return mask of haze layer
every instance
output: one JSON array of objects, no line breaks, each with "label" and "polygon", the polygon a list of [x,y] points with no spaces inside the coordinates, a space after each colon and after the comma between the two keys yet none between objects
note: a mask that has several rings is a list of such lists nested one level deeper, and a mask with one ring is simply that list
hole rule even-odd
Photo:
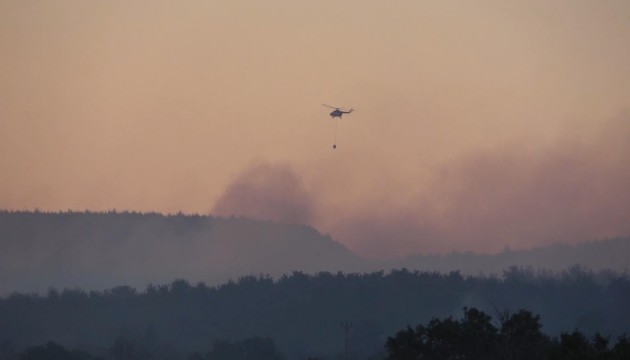
[{"label": "haze layer", "polygon": [[[630,3],[624,1],[484,2],[401,1],[394,5],[376,1],[274,1],[270,2],[190,1],[0,1],[0,208],[58,210],[72,209],[156,211],[245,215],[312,224],[362,255],[377,257],[457,250],[493,252],[505,247],[526,248],[553,242],[568,242],[630,234],[630,61]],[[322,103],[359,109],[335,124]]]}]

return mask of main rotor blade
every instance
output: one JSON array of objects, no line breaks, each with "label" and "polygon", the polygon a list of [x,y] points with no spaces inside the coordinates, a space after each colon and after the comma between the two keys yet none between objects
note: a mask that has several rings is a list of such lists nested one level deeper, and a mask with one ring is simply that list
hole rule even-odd
[{"label": "main rotor blade", "polygon": [[339,110],[339,109],[338,107],[334,107],[326,104],[321,104],[324,106],[334,109]]}]

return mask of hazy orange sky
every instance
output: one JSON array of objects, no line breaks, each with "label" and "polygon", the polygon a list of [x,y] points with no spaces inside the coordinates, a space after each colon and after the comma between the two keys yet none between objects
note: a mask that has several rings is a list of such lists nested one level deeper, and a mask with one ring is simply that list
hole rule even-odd
[{"label": "hazy orange sky", "polygon": [[[54,1],[0,0],[0,208],[53,210],[80,209],[235,214],[311,224],[362,255],[380,257],[457,250],[492,252],[505,248],[524,248],[558,241],[571,242],[630,234],[630,2],[626,1],[337,1]],[[359,109],[339,122],[336,151],[332,149],[335,126],[322,102]]]}]

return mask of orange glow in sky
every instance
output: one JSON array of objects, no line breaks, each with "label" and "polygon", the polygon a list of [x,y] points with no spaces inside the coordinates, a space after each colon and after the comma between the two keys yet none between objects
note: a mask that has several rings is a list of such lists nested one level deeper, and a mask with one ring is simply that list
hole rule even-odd
[{"label": "orange glow in sky", "polygon": [[[83,209],[236,214],[311,224],[362,255],[375,257],[458,250],[493,252],[505,247],[524,248],[557,241],[570,242],[630,233],[630,1],[398,1],[160,1],[0,0],[0,208],[52,210]],[[336,151],[332,149],[335,127],[322,103],[359,109],[338,122]]]}]

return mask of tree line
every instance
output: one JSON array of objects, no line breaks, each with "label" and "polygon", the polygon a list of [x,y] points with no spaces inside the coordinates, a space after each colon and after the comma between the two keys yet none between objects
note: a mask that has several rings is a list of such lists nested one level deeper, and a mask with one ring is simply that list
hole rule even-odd
[{"label": "tree line", "polygon": [[254,337],[238,341],[214,341],[211,350],[204,353],[198,352],[193,352],[187,355],[182,354],[169,347],[151,348],[141,343],[135,343],[123,337],[118,337],[110,347],[100,351],[96,354],[80,349],[70,349],[63,345],[53,341],[49,341],[44,344],[29,347],[20,352],[16,351],[8,341],[0,343],[0,360],[177,360],[181,359],[196,360],[285,360],[285,358],[278,350],[271,338]]},{"label": "tree line", "polygon": [[[625,360],[630,358],[630,338],[623,333],[612,345],[610,337],[596,333],[590,338],[578,330],[563,332],[557,337],[552,337],[542,332],[540,317],[522,309],[517,312],[498,311],[498,328],[494,323],[491,316],[478,309],[464,307],[462,319],[457,320],[450,316],[444,319],[434,318],[425,325],[409,326],[387,339],[384,345],[385,352],[367,358],[371,360],[560,360]],[[52,341],[27,348],[20,353],[16,352],[7,341],[0,343],[0,360],[174,360],[178,359],[199,360],[286,360],[285,356],[277,349],[271,338],[253,337],[238,341],[215,341],[210,351],[204,353],[194,352],[184,356],[168,346],[157,348],[135,343],[119,336],[113,345],[104,352],[94,355],[79,349],[70,350],[62,345]]]},{"label": "tree line", "polygon": [[0,299],[0,341],[9,341],[18,351],[52,341],[73,348],[80,348],[92,353],[101,354],[120,336],[142,348],[182,354],[207,351],[209,343],[220,340],[237,341],[258,336],[272,338],[279,351],[288,357],[304,359],[308,357],[332,358],[342,352],[344,340],[341,322],[348,321],[353,323],[349,344],[351,353],[358,358],[365,358],[382,352],[387,337],[410,324],[426,323],[434,319],[458,315],[464,306],[492,313],[495,307],[507,310],[526,309],[540,315],[543,330],[551,336],[558,336],[564,331],[576,329],[590,337],[598,332],[614,338],[630,331],[630,281],[626,274],[596,273],[576,266],[559,274],[537,273],[530,269],[513,268],[506,270],[502,276],[464,276],[456,272],[446,274],[412,271],[401,269],[390,272],[354,273],[320,273],[311,275],[297,272],[274,279],[268,276],[248,276],[216,286],[177,280],[169,284],[147,286],[142,292],[124,285],[104,291],[85,291],[78,289],[50,290],[45,295],[16,293]]}]

